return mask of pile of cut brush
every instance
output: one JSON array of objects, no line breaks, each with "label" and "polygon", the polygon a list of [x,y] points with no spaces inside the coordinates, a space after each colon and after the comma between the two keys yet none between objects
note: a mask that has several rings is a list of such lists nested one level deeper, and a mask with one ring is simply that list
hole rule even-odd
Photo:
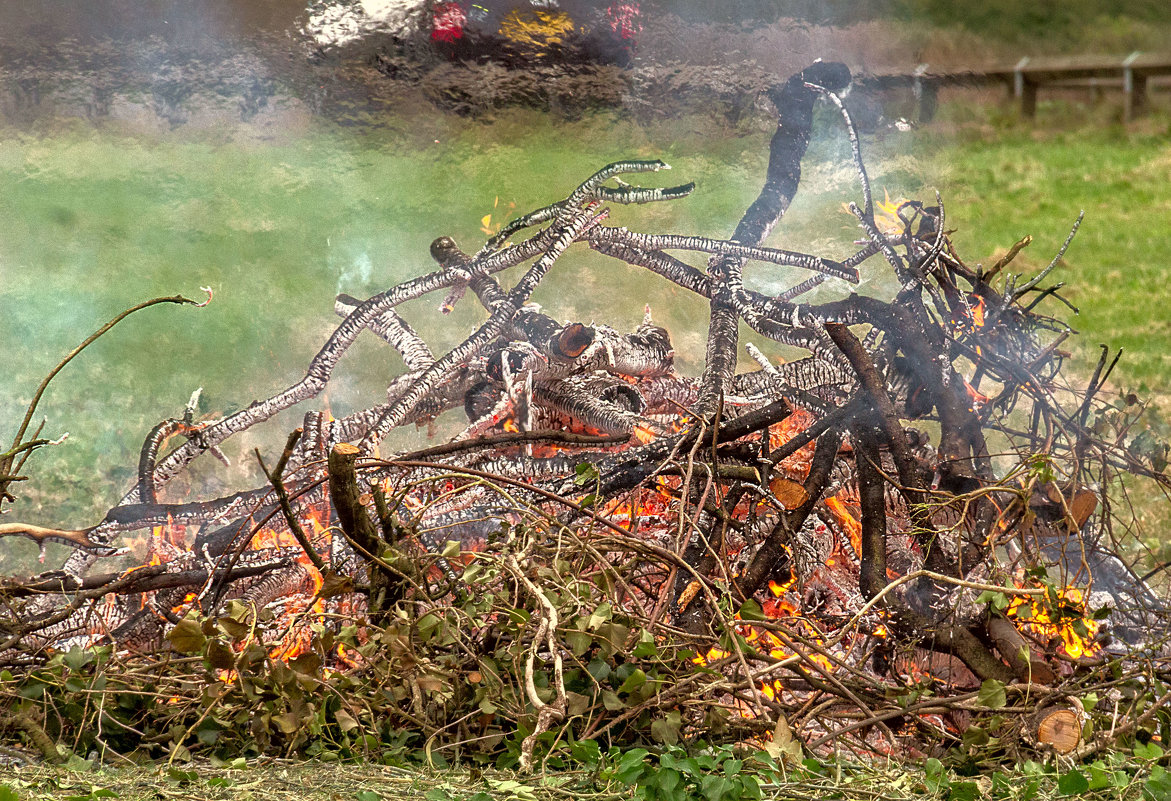
[{"label": "pile of cut brush", "polygon": [[[1046,269],[1027,281],[1004,270],[1026,241],[988,269],[968,267],[952,249],[942,200],[876,206],[843,94],[851,78],[845,66],[818,62],[768,92],[778,117],[763,189],[727,241],[608,227],[606,204],[678,201],[694,187],[637,188],[617,176],[664,169],[662,161],[617,161],[587,179],[564,199],[512,221],[471,255],[443,236],[430,247],[439,269],[364,300],[337,298],[341,322],[296,385],[220,420],[175,419],[162,422],[145,439],[136,484],[97,526],[73,531],[4,523],[0,534],[68,542],[77,549],[59,571],[3,581],[1,721],[51,757],[68,731],[76,752],[368,753],[406,742],[528,766],[565,743],[756,739],[787,755],[847,748],[861,755],[934,753],[947,747],[1012,755],[1037,748],[1081,755],[1164,726],[1167,608],[1125,564],[1107,491],[1121,476],[1146,476],[1165,486],[1163,450],[1132,448],[1131,418],[1099,396],[1110,372],[1105,354],[1087,385],[1061,374],[1066,326],[1036,309],[1061,286],[1042,286],[1077,230]],[[586,246],[698,294],[711,302],[705,366],[699,379],[676,373],[669,333],[648,319],[632,333],[552,317],[528,302],[535,288],[574,246]],[[406,366],[382,403],[338,420],[310,410],[259,488],[220,499],[161,499],[163,488],[200,454],[322,391],[341,355],[367,329],[396,349]],[[854,254],[840,261],[763,245],[795,196],[819,98],[841,112],[857,168],[861,202],[848,204],[863,234]],[[394,307],[442,288],[446,312],[471,288],[487,318],[464,342],[438,358]],[[450,443],[379,458],[392,431],[457,409],[469,423]],[[746,344],[761,369],[735,374],[741,320],[758,335],[809,354],[777,366]],[[814,287],[858,283],[860,270],[893,272],[893,298],[844,293],[828,303],[801,302]],[[95,571],[125,532],[151,529],[149,562],[127,571]],[[776,297],[748,288],[743,270],[750,261],[800,276]],[[0,466],[4,491],[42,439],[24,440],[32,410]],[[510,288],[495,276],[527,263]],[[704,270],[671,253],[705,254]],[[1094,729],[1090,698],[1111,725]],[[187,440],[162,457],[163,444],[178,433]]]}]

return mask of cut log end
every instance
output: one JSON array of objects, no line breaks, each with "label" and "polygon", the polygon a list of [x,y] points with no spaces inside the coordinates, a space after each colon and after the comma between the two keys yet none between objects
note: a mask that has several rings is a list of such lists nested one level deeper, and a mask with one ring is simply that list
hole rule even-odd
[{"label": "cut log end", "polygon": [[1073,752],[1082,742],[1082,726],[1084,714],[1072,705],[1078,702],[1071,702],[1071,704],[1045,707],[1032,716],[1032,738],[1039,747],[1049,748],[1059,754],[1067,754]]},{"label": "cut log end", "polygon": [[594,329],[579,323],[572,323],[564,328],[557,337],[553,348],[556,354],[565,359],[573,359],[578,357],[593,343],[595,336]]},{"label": "cut log end", "polygon": [[333,451],[338,457],[347,458],[356,457],[360,452],[360,448],[354,444],[344,442],[338,444],[333,447]]}]

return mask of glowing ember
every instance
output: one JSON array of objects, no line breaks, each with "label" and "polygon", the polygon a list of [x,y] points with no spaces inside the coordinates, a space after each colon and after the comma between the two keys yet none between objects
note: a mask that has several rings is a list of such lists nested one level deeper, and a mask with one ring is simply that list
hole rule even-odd
[{"label": "glowing ember", "polygon": [[[799,408],[782,421],[769,427],[769,447],[774,451],[808,428],[815,422],[816,418],[811,412]],[[788,480],[803,482],[808,474],[809,466],[816,448],[815,443],[811,442],[781,462],[778,466]]]},{"label": "glowing ember", "polygon": [[[480,221],[480,226],[481,230],[485,235],[490,236],[494,235],[499,232],[502,226],[500,222],[493,222],[493,216],[501,204],[498,195],[494,200],[493,207],[493,211],[483,216]],[[503,220],[508,219],[516,208],[515,202],[509,202],[504,210],[498,216],[498,220]]]},{"label": "glowing ember", "polygon": [[648,426],[644,424],[639,424],[634,427],[633,434],[640,444],[646,444],[655,439],[656,435],[654,431]]},{"label": "glowing ember", "polygon": [[[781,597],[794,582],[782,585],[770,580],[769,589],[776,598],[766,600],[762,606],[765,615],[771,619],[786,619],[807,643],[820,647],[823,643],[820,632],[810,622],[801,616],[796,605],[790,601]],[[736,625],[737,631],[749,645],[775,659],[784,660],[798,655],[779,632],[739,621]],[[810,649],[800,649],[801,659],[816,666],[826,672],[833,672],[836,666],[827,656]],[[728,657],[733,653],[714,646],[704,654],[693,657],[691,662],[701,667]],[[780,679],[772,682],[761,682],[760,691],[768,700],[773,700],[786,689]],[[742,715],[751,716],[751,711],[742,705],[740,711]]]},{"label": "glowing ember", "polygon": [[174,606],[171,610],[174,615],[181,617],[185,615],[188,608],[192,604],[199,598],[194,592],[188,592],[185,596],[182,602]]},{"label": "glowing ember", "polygon": [[336,653],[340,661],[347,666],[354,669],[358,669],[362,667],[365,661],[361,654],[356,650],[348,648],[340,642],[337,646]]}]

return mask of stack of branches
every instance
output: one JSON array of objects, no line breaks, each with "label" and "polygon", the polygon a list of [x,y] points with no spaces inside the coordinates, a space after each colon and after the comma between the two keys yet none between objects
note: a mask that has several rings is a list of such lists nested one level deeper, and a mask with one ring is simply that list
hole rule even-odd
[{"label": "stack of branches", "polygon": [[[222,617],[231,603],[266,610],[281,623],[270,658],[321,648],[320,633],[338,620],[359,619],[368,635],[414,621],[394,654],[421,647],[420,620],[454,620],[490,577],[528,621],[504,637],[518,646],[511,720],[530,730],[520,761],[557,722],[590,736],[657,715],[697,733],[712,723],[682,696],[719,700],[760,730],[784,719],[813,748],[851,740],[869,752],[894,750],[903,726],[954,740],[977,702],[1031,715],[1104,678],[1101,665],[1114,656],[1147,659],[1135,680],[1161,675],[1163,605],[1122,560],[1107,489],[1123,474],[1168,482],[1152,459],[1129,446],[1129,417],[1107,417],[1101,392],[1115,364],[1104,354],[1088,385],[1072,385],[1061,372],[1068,326],[1037,311],[1061,286],[1042,286],[1073,240],[1077,224],[1049,266],[1027,281],[1005,272],[1025,240],[989,269],[965,265],[950,243],[942,198],[881,209],[874,201],[855,128],[842,98],[851,76],[841,64],[817,63],[768,91],[778,117],[763,188],[727,241],[607,226],[607,204],[676,201],[695,187],[640,188],[617,178],[666,168],[662,161],[623,161],[604,167],[562,200],[511,221],[472,255],[442,236],[430,248],[439,269],[363,300],[339,295],[335,308],[344,318],[295,385],[220,420],[195,421],[195,396],[182,418],[161,422],[143,444],[136,486],[94,527],[70,530],[6,524],[0,534],[64,541],[78,549],[58,571],[3,583],[8,608],[0,654],[9,665],[37,665],[51,651],[98,643],[141,656],[171,649],[194,615]],[[528,302],[536,287],[575,242],[650,272],[710,302],[704,373],[693,379],[676,373],[669,333],[648,318],[633,332],[558,320]],[[163,502],[158,493],[200,454],[322,391],[344,351],[367,329],[399,351],[407,370],[390,384],[385,402],[339,419],[308,412],[259,488],[210,501]],[[853,255],[837,260],[764,245],[796,194],[819,98],[841,113],[862,195],[849,206],[863,235]],[[588,714],[573,705],[585,693],[567,677],[592,647],[613,663],[648,658],[665,642],[690,649],[695,678],[629,708],[609,697],[594,672]],[[439,358],[394,308],[441,289],[448,312],[469,288],[488,315],[473,335]],[[444,643],[447,662],[483,675],[500,646],[507,603],[477,607],[478,625]],[[447,445],[379,458],[391,431],[462,407],[469,425]],[[129,572],[92,572],[123,532],[154,528],[151,563]],[[802,300],[825,282],[858,283],[862,268],[894,275],[893,297],[847,295],[818,304]],[[420,684],[415,661],[400,712],[427,731],[471,734],[426,711],[438,679]],[[809,354],[776,366],[748,344],[761,370],[736,374],[740,323],[767,339]],[[750,260],[805,271],[809,275],[774,297],[747,287],[743,270]],[[601,605],[626,620],[624,643],[597,644]],[[911,705],[891,699],[907,687],[929,688],[934,697]],[[495,276],[527,262],[521,278],[505,289]],[[565,583],[567,570],[593,581],[593,593]],[[706,254],[706,271],[670,251]],[[1162,700],[1125,725],[1149,725]],[[163,443],[177,433],[187,441],[160,459]],[[188,527],[199,529],[190,544],[177,538]]]}]

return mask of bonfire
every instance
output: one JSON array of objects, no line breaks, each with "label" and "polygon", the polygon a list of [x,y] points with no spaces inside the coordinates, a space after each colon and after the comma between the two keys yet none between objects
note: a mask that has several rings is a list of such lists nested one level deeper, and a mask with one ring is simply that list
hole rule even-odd
[{"label": "bonfire", "polygon": [[[876,202],[843,95],[852,77],[843,65],[819,62],[769,90],[778,117],[762,191],[726,240],[608,226],[608,205],[683,201],[695,186],[643,188],[623,177],[667,169],[662,161],[619,161],[604,167],[558,201],[510,221],[472,253],[441,236],[430,247],[437,269],[364,300],[341,294],[335,308],[343,319],[295,385],[219,420],[196,420],[196,403],[148,433],[135,484],[99,523],[78,529],[4,523],[0,534],[66,542],[76,550],[57,571],[3,582],[7,608],[0,659],[12,671],[34,671],[58,654],[104,646],[113,659],[165,661],[167,654],[195,653],[227,693],[260,663],[358,676],[388,658],[381,718],[432,738],[492,749],[510,730],[523,729],[522,768],[554,731],[578,740],[648,730],[661,741],[713,734],[818,752],[847,746],[862,754],[926,754],[961,739],[983,709],[1000,712],[1019,747],[1085,753],[1150,719],[1126,708],[1117,674],[1141,683],[1163,675],[1166,606],[1126,565],[1107,491],[1122,476],[1140,476],[1167,485],[1158,456],[1132,448],[1126,415],[1109,416],[1104,390],[1115,362],[1104,355],[1087,384],[1063,372],[1068,325],[1040,310],[1043,299],[1064,300],[1047,279],[1075,237],[1077,223],[1048,267],[1029,278],[1008,271],[1024,240],[991,266],[971,266],[953,249],[943,199]],[[560,317],[529,302],[535,287],[579,248],[590,248],[710,301],[703,375],[679,375],[670,333],[647,316],[634,332]],[[405,366],[380,402],[342,418],[311,408],[271,468],[257,452],[267,482],[251,490],[213,499],[168,497],[168,483],[230,437],[319,396],[346,349],[364,334],[382,338]],[[769,247],[765,242],[797,193],[816,102],[837,109],[852,146],[859,198],[846,204],[860,230],[853,254],[841,260]],[[437,356],[395,307],[435,292],[439,314],[462,302],[483,306],[483,324],[455,348]],[[394,451],[392,433],[463,414],[466,427],[448,442],[414,452]],[[1096,689],[1113,701],[1121,722],[1083,742],[1080,694]],[[5,500],[27,455],[47,442],[27,435],[32,408],[0,470]],[[150,531],[148,560],[128,570],[101,569],[128,533]],[[803,351],[802,357],[776,364],[739,336],[743,322],[756,336]],[[751,289],[749,266],[793,279],[777,296]],[[207,714],[161,739],[172,749],[192,747]],[[893,276],[887,298],[854,293],[861,276]],[[331,720],[347,733],[367,712],[333,709]],[[288,747],[307,742],[295,720],[282,728]],[[760,369],[735,372],[742,346]]]}]

